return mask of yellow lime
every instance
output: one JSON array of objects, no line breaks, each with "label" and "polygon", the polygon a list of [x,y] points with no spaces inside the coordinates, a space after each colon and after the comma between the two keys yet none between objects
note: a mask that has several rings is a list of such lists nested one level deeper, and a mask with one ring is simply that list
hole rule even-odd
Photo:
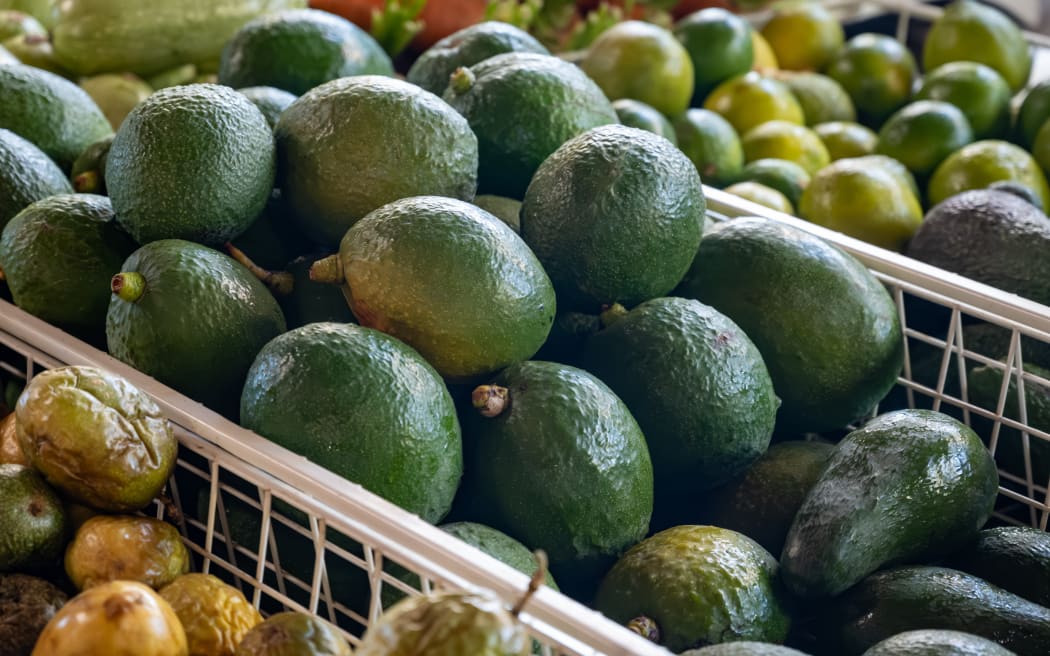
[{"label": "yellow lime", "polygon": [[773,50],[766,39],[758,31],[752,30],[751,34],[753,54],[753,60],[752,69],[764,73],[774,71],[779,69],[779,63]]},{"label": "yellow lime", "polygon": [[736,195],[744,199],[780,212],[794,215],[794,209],[788,198],[779,191],[756,182],[746,181],[737,183],[725,188],[726,192]]},{"label": "yellow lime", "polygon": [[824,69],[844,43],[844,31],[837,19],[819,2],[785,3],[776,7],[772,17],[761,30],[761,34],[770,45],[781,68],[791,70],[805,70],[818,71]]},{"label": "yellow lime", "polygon": [[704,102],[704,108],[714,111],[725,117],[739,134],[744,134],[752,128],[769,121],[778,120],[801,125],[805,122],[801,106],[785,84],[768,77],[764,77],[756,72],[750,72],[744,75],[727,80],[714,89]]},{"label": "yellow lime", "polygon": [[942,16],[935,21],[926,37],[923,50],[923,62],[925,70],[931,71],[948,62],[961,61],[972,61],[985,64],[998,71],[1014,91],[1022,89],[1028,81],[1032,65],[1032,58],[1029,45],[1018,26],[1001,11],[991,6],[970,0],[958,0],[946,8]]},{"label": "yellow lime", "polygon": [[833,121],[856,121],[856,113],[852,100],[844,88],[838,82],[820,73],[781,71],[773,76],[785,83],[802,107],[806,125],[810,126]]},{"label": "yellow lime", "polygon": [[802,126],[784,121],[770,121],[759,126],[746,133],[742,139],[742,144],[746,163],[767,158],[787,160],[797,163],[811,175],[830,164],[830,156],[821,139],[811,130]]},{"label": "yellow lime", "polygon": [[983,140],[968,145],[949,156],[934,172],[928,187],[928,199],[931,206],[951,196],[967,190],[984,188],[995,182],[1003,180],[1017,182],[1030,187],[1039,195],[1045,207],[1050,207],[1050,191],[1044,174],[1035,160],[1028,152],[1013,144],[999,140]]},{"label": "yellow lime", "polygon": [[847,158],[864,156],[873,153],[877,146],[878,138],[876,133],[865,126],[852,122],[833,122],[817,124],[813,129],[826,147],[832,161]]}]

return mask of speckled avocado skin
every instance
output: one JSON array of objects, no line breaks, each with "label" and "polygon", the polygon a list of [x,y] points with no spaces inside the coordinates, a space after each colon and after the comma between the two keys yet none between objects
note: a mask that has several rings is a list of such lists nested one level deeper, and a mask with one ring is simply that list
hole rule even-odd
[{"label": "speckled avocado skin", "polygon": [[64,171],[68,171],[75,160],[86,147],[112,132],[109,122],[89,95],[72,82],[52,73],[26,65],[0,65],[0,128],[8,129],[34,144],[52,159]]},{"label": "speckled avocado skin", "polygon": [[0,230],[19,212],[32,203],[52,195],[73,193],[73,189],[60,168],[43,152],[30,142],[11,131],[6,129],[0,129]]},{"label": "speckled avocado skin", "polygon": [[996,587],[977,577],[953,569],[927,566],[906,566],[875,573],[822,610],[813,622],[825,653],[843,656],[857,656],[881,641],[903,632],[921,629],[964,631],[993,641],[1020,656],[1045,656],[1050,639],[1050,610]]},{"label": "speckled avocado skin", "polygon": [[194,84],[166,88],[151,95],[130,113],[118,131],[107,156],[105,176],[107,189],[121,226],[140,244],[163,239],[182,239],[217,246],[245,231],[264,207],[272,191],[275,167],[275,149],[272,131],[261,112],[247,98],[230,88],[211,84]]},{"label": "speckled avocado skin", "polygon": [[464,438],[470,491],[482,507],[488,523],[531,547],[545,549],[559,583],[571,576],[585,576],[582,572],[604,571],[624,550],[642,538],[648,530],[653,501],[653,471],[644,436],[623,402],[602,382],[583,370],[550,362],[528,361],[509,367],[492,379],[492,384],[508,388],[509,404],[501,414],[489,419],[468,408],[464,420]]},{"label": "speckled avocado skin", "polygon": [[316,323],[288,332],[265,346],[253,363],[241,398],[241,421],[244,426],[434,523],[447,514],[462,475],[463,461],[460,429],[452,400],[439,375],[411,348],[381,332],[350,324]]},{"label": "speckled avocado skin", "polygon": [[466,90],[458,90],[451,85],[444,92],[444,99],[468,120],[479,142],[479,193],[522,198],[532,177],[544,160],[566,141],[596,126],[620,122],[614,109],[599,87],[577,67],[556,57],[534,53],[512,52],[490,57],[469,68],[475,82]]},{"label": "speckled avocado skin", "polygon": [[949,566],[970,573],[1004,589],[1041,605],[1050,607],[1050,533],[1036,528],[1024,526],[1002,526],[981,531],[972,541],[955,553],[946,561]]},{"label": "speckled avocado skin", "polygon": [[787,536],[781,558],[784,581],[793,592],[804,597],[827,597],[839,594],[882,566],[945,554],[972,536],[989,519],[998,490],[998,473],[992,457],[976,434],[968,427],[945,414],[924,410],[902,410],[879,416],[846,437],[836,448],[819,478],[800,507]]},{"label": "speckled avocado skin", "polygon": [[679,283],[696,255],[704,226],[706,206],[699,174],[691,161],[666,139],[636,128],[614,125],[595,128],[563,144],[540,166],[527,190],[521,212],[521,234],[545,267],[553,282],[562,308],[596,313],[602,305],[618,302],[628,307],[668,293]]},{"label": "speckled avocado skin", "polygon": [[916,630],[898,634],[880,642],[864,652],[863,656],[1016,656],[1013,652],[988,639],[959,631],[931,630]]},{"label": "speckled avocado skin", "polygon": [[679,656],[809,656],[802,652],[785,646],[769,643],[746,641],[739,641],[714,645],[684,652]]},{"label": "speckled avocado skin", "polygon": [[111,298],[106,325],[108,349],[111,355],[187,395],[221,412],[235,413],[239,394],[249,368],[260,349],[287,327],[280,308],[267,288],[245,268],[227,256],[200,245],[180,240],[160,240],[141,247],[123,263],[122,272],[138,272],[146,280],[146,290],[137,302],[128,302],[115,295]]}]

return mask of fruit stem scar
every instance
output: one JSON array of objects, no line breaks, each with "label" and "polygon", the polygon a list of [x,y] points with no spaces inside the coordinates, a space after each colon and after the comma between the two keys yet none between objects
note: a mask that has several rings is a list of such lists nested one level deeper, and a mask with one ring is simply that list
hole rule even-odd
[{"label": "fruit stem scar", "polygon": [[469,68],[463,67],[459,67],[450,75],[450,85],[454,93],[458,95],[465,93],[471,89],[475,85],[476,78],[474,74]]},{"label": "fruit stem scar", "polygon": [[471,396],[472,404],[479,412],[483,416],[489,418],[495,417],[501,414],[506,408],[509,402],[509,390],[504,387],[493,385],[481,385],[474,389]]},{"label": "fruit stem scar", "polygon": [[135,302],[140,299],[145,290],[146,282],[143,276],[136,272],[123,272],[115,275],[111,281],[111,291],[124,301],[131,302]]},{"label": "fruit stem scar", "polygon": [[545,583],[547,574],[548,560],[545,551],[541,550],[537,550],[533,553],[537,566],[531,578],[527,589],[523,596],[514,606],[511,610],[511,614],[516,617],[521,613],[527,603],[539,588]]},{"label": "fruit stem scar", "polygon": [[96,193],[100,188],[100,178],[98,172],[93,170],[89,170],[79,174],[73,178],[73,184],[74,190],[78,193]]},{"label": "fruit stem scar", "polygon": [[658,625],[655,620],[643,615],[630,620],[627,625],[628,629],[640,635],[653,643],[659,643],[661,638],[661,633]]},{"label": "fruit stem scar", "polygon": [[321,283],[332,284],[342,284],[344,281],[344,276],[341,259],[338,254],[335,254],[314,262],[309,269],[309,276],[312,281]]},{"label": "fruit stem scar", "polygon": [[618,303],[603,306],[600,316],[601,323],[603,328],[607,328],[627,315],[628,311],[624,306]]},{"label": "fruit stem scar", "polygon": [[292,293],[294,286],[294,278],[291,273],[283,271],[274,272],[259,266],[242,251],[230,242],[226,242],[224,246],[228,254],[236,261],[246,268],[272,291],[279,295],[286,296]]}]

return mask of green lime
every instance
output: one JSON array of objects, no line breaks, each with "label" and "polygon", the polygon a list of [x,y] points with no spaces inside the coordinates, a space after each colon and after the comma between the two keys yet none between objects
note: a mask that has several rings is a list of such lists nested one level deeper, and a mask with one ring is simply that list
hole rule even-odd
[{"label": "green lime", "polygon": [[1020,144],[1030,148],[1034,146],[1038,132],[1050,117],[1050,80],[1046,80],[1034,86],[1026,95],[1017,115],[1016,126],[1016,136]]},{"label": "green lime", "polygon": [[856,111],[852,100],[844,88],[837,82],[831,78],[818,73],[785,71],[774,76],[786,84],[802,108],[806,125],[810,126],[833,121],[856,121]]},{"label": "green lime", "polygon": [[877,147],[878,137],[876,133],[865,126],[851,122],[829,122],[816,125],[812,128],[824,144],[828,151],[832,161],[846,158],[863,156],[873,153]]},{"label": "green lime", "polygon": [[618,24],[602,33],[592,44],[580,65],[584,72],[597,83],[609,99],[632,98],[646,103],[668,115],[677,115],[687,108],[693,93],[694,74],[692,61],[684,46],[667,30],[652,24],[640,21],[627,21]]},{"label": "green lime", "polygon": [[794,214],[794,208],[791,202],[784,194],[777,190],[756,182],[746,181],[736,183],[725,188],[726,192],[771,209],[788,214]]},{"label": "green lime", "polygon": [[998,71],[1015,92],[1025,87],[1033,64],[1029,45],[1018,26],[1001,11],[991,6],[969,0],[958,0],[947,7],[942,15],[934,23],[927,34],[923,50],[923,63],[925,70],[931,71],[948,62],[961,61],[972,61],[985,64]]},{"label": "green lime", "polygon": [[613,101],[612,105],[621,123],[627,126],[645,130],[664,137],[677,145],[677,140],[673,126],[666,116],[651,106],[636,100],[625,98]]},{"label": "green lime", "polygon": [[880,125],[884,119],[908,101],[918,72],[915,61],[909,51],[893,37],[865,32],[850,39],[825,72],[844,87],[852,99],[862,122],[873,127]]},{"label": "green lime", "polygon": [[796,207],[800,201],[802,193],[811,180],[810,174],[796,162],[780,159],[767,158],[753,161],[747,164],[738,178],[741,181],[752,181],[772,188],[780,192]]},{"label": "green lime", "polygon": [[782,159],[795,162],[812,175],[830,163],[830,156],[822,141],[811,129],[785,121],[770,121],[753,129],[744,135],[741,141],[746,161],[751,162],[766,158]]},{"label": "green lime", "polygon": [[751,28],[745,19],[724,9],[711,7],[686,15],[675,24],[673,32],[689,53],[694,68],[694,91],[693,104],[697,106],[715,86],[730,78],[747,73],[755,62]]},{"label": "green lime", "polygon": [[762,35],[771,46],[782,69],[791,70],[822,70],[829,64],[844,43],[845,37],[842,25],[821,3],[806,2],[802,3],[786,3],[776,6],[772,16],[761,31]]},{"label": "green lime", "polygon": [[730,184],[736,180],[744,164],[744,155],[739,137],[731,124],[720,115],[710,110],[695,108],[687,111],[673,121],[679,148],[688,156],[700,174],[704,183],[719,187]]},{"label": "green lime", "polygon": [[766,122],[776,120],[791,122],[800,125],[804,124],[804,115],[801,106],[786,85],[769,77],[765,77],[755,72],[750,73],[727,80],[714,89],[704,102],[704,108],[717,112],[727,119],[739,134],[744,134],[751,129]]},{"label": "green lime", "polygon": [[901,162],[917,177],[922,178],[932,173],[936,166],[953,152],[973,141],[973,133],[962,111],[954,105],[942,101],[920,100],[907,105],[889,118],[880,130],[877,152],[891,157]]},{"label": "green lime", "polygon": [[1038,193],[1045,207],[1050,207],[1050,193],[1045,176],[1034,158],[1022,148],[1001,140],[983,140],[968,145],[949,156],[934,172],[928,187],[928,199],[931,206],[963,191],[984,188],[996,181],[1005,180],[1015,181],[1030,187]]},{"label": "green lime", "polygon": [[1050,121],[1046,121],[1037,133],[1031,151],[1036,161],[1040,166],[1044,173],[1050,173]]},{"label": "green lime", "polygon": [[948,102],[958,107],[967,118],[976,139],[1004,137],[1008,133],[1011,117],[1011,92],[1008,84],[997,71],[983,64],[966,61],[945,64],[927,73],[915,98],[921,100],[936,100]]}]

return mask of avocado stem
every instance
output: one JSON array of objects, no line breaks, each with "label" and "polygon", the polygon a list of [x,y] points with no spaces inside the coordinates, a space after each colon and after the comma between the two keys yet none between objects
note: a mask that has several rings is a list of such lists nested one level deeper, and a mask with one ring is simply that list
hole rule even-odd
[{"label": "avocado stem", "polygon": [[472,404],[479,412],[483,417],[492,418],[501,414],[506,408],[509,402],[509,390],[504,387],[493,385],[481,385],[474,389],[471,396]]},{"label": "avocado stem", "polygon": [[111,280],[111,291],[121,299],[128,302],[137,302],[145,292],[146,282],[142,275],[136,272],[123,272],[115,275]]},{"label": "avocado stem", "polygon": [[627,625],[628,629],[640,635],[650,641],[659,644],[661,637],[661,633],[658,624],[652,619],[643,615],[630,620]]},{"label": "avocado stem", "polygon": [[459,67],[450,75],[450,85],[453,92],[458,95],[468,92],[475,85],[476,77],[472,71],[466,67]]},{"label": "avocado stem", "polygon": [[269,288],[273,293],[284,296],[290,295],[294,287],[294,278],[291,273],[282,271],[278,272],[271,271],[259,266],[242,251],[230,242],[226,242],[224,246],[228,255],[249,270],[252,274]]},{"label": "avocado stem", "polygon": [[344,276],[341,259],[337,253],[317,261],[312,264],[309,270],[309,276],[311,281],[327,284],[344,284]]},{"label": "avocado stem", "polygon": [[519,616],[527,603],[539,588],[545,584],[548,568],[548,559],[544,550],[537,550],[533,553],[537,566],[533,574],[526,591],[511,610],[511,614],[515,617]]},{"label": "avocado stem", "polygon": [[600,320],[603,328],[609,327],[627,315],[628,311],[624,306],[619,303],[603,306],[600,315]]},{"label": "avocado stem", "polygon": [[101,179],[98,172],[94,170],[89,170],[76,175],[72,182],[74,190],[78,193],[97,193],[101,188]]}]

